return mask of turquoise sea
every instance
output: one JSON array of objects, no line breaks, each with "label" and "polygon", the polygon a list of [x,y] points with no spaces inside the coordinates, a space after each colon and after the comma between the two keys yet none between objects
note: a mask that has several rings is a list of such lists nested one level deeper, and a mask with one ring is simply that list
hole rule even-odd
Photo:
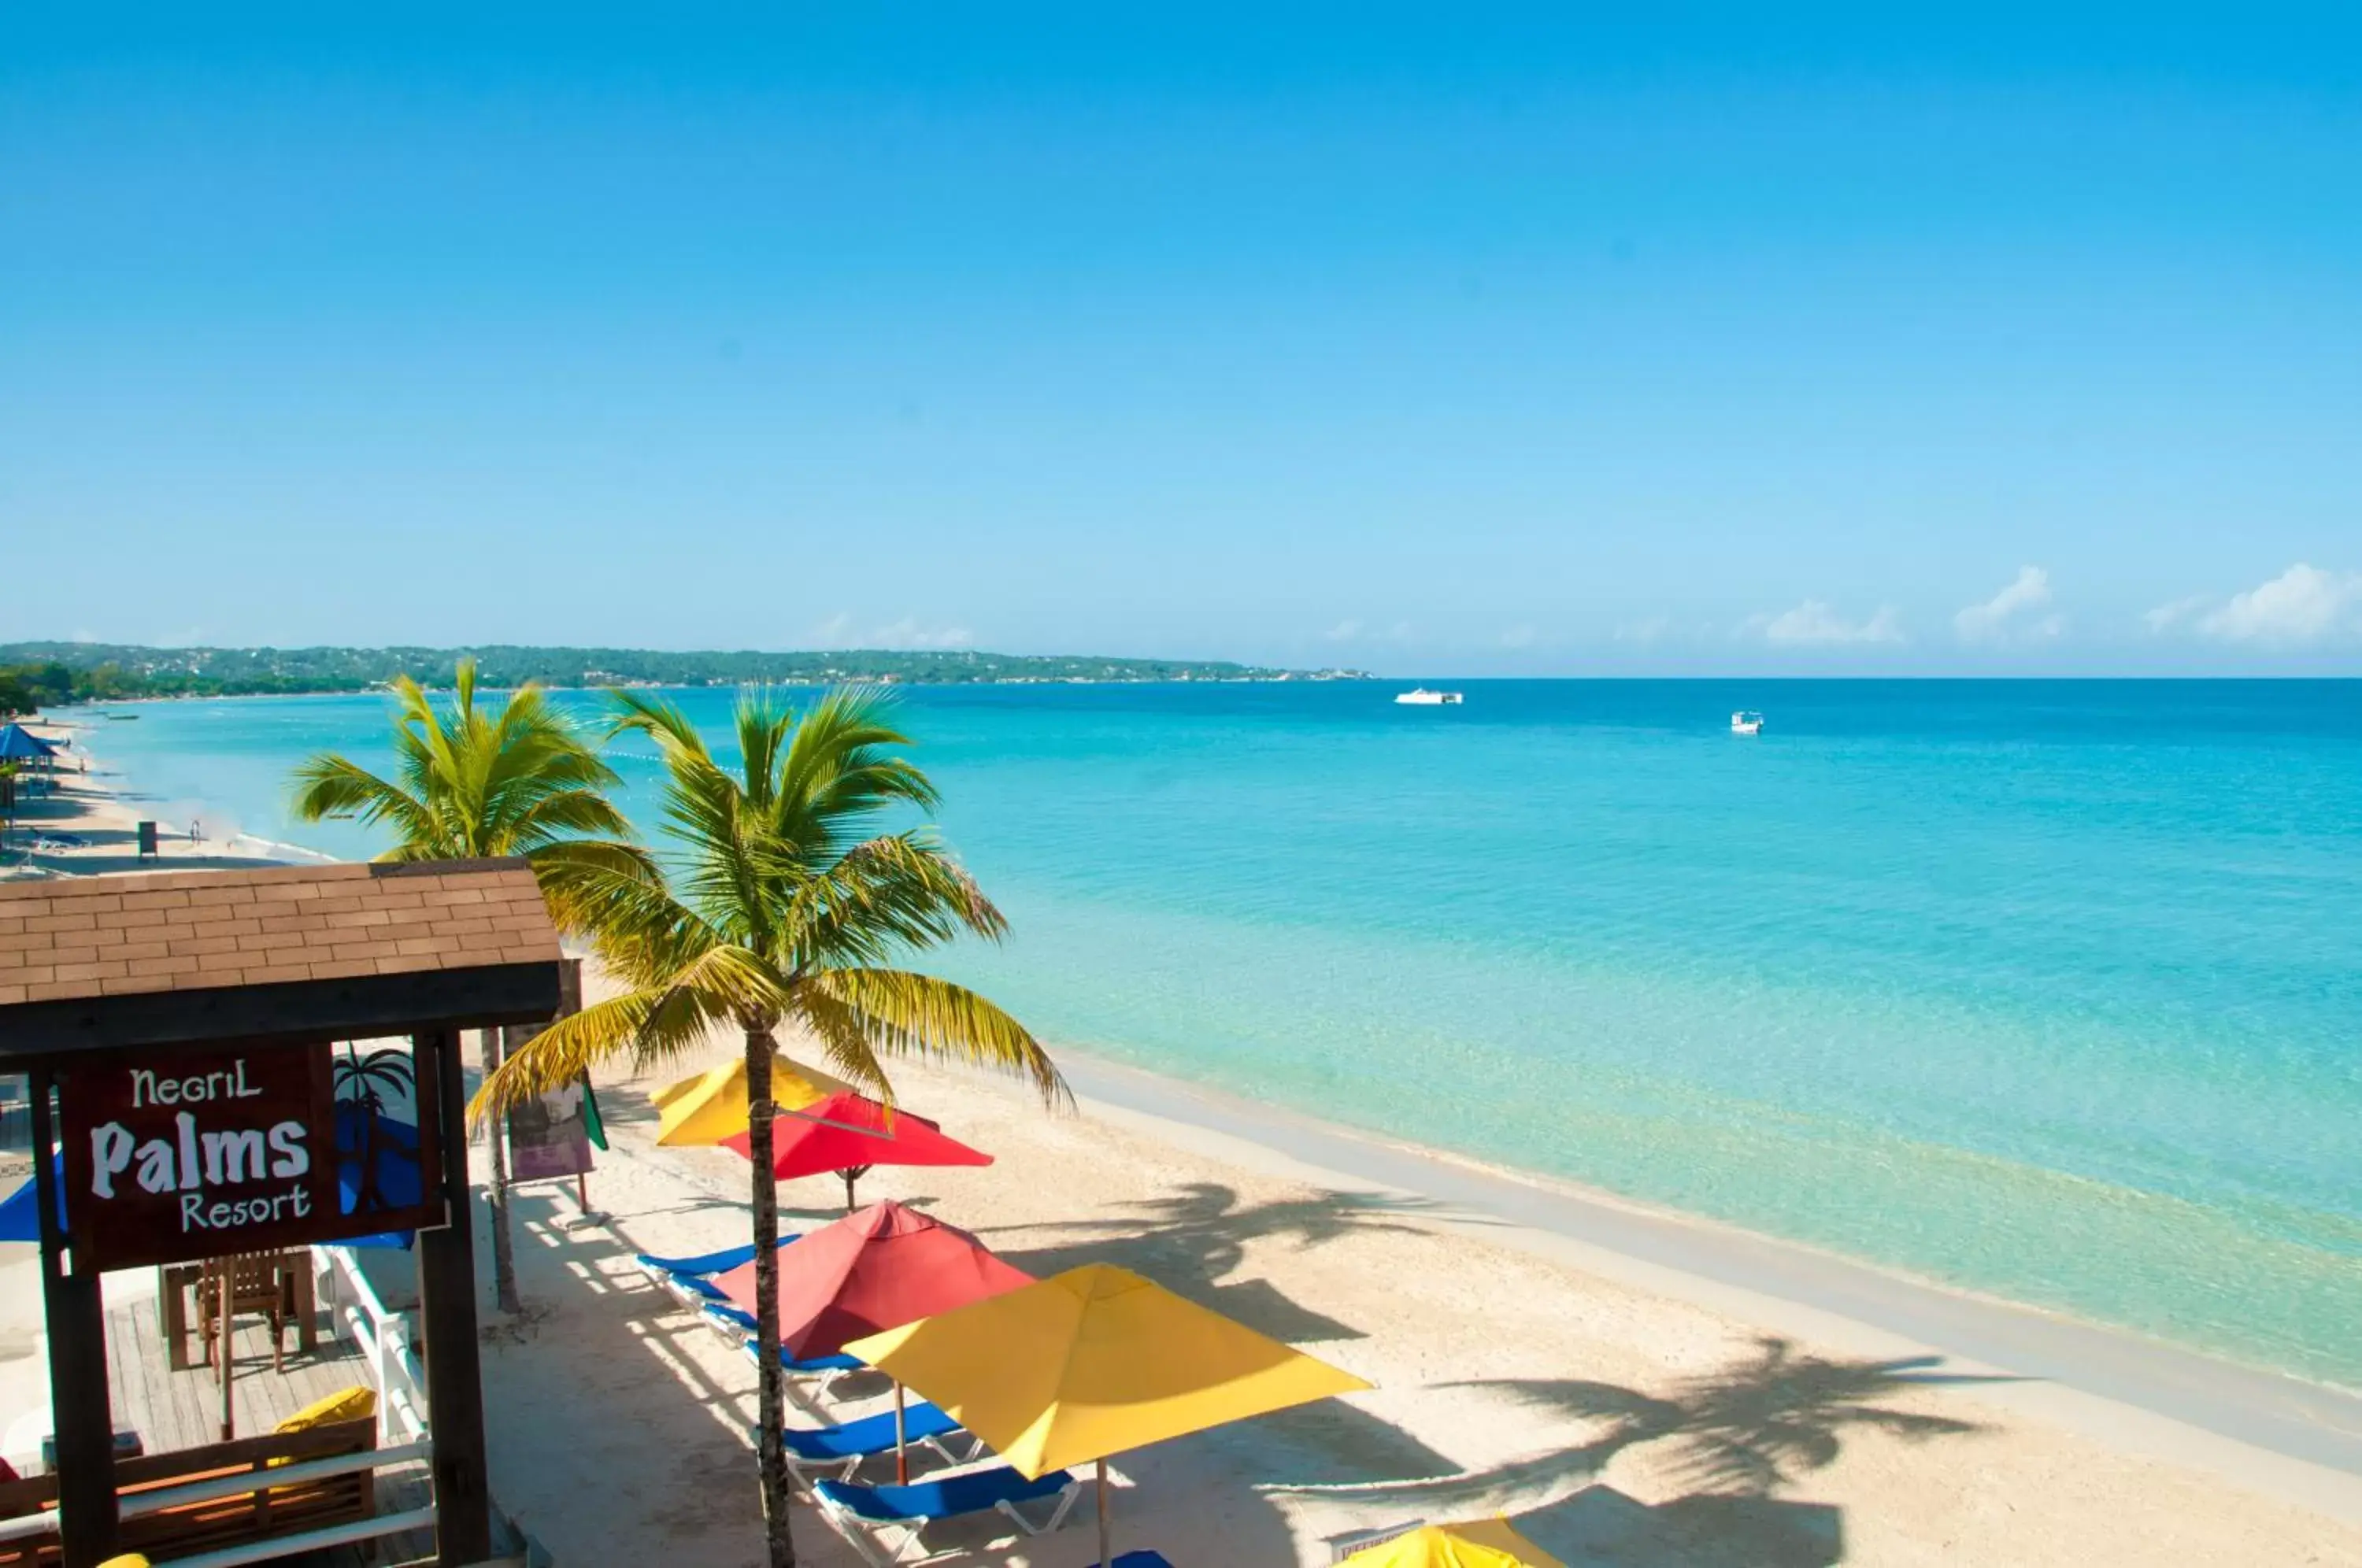
[{"label": "turquoise sea", "polygon": [[[1467,682],[1462,708],[1397,708],[1398,684],[912,689],[905,718],[949,799],[943,827],[1015,922],[1006,948],[944,955],[934,966],[986,988],[1047,1038],[1392,1135],[1590,1184],[2348,1386],[2362,1386],[2362,682]],[[383,703],[339,697],[159,704],[91,732],[92,745],[165,813],[349,855],[370,848],[354,829],[291,825],[280,807],[287,768],[316,748],[382,758]],[[723,719],[728,692],[678,693],[701,721]],[[629,757],[630,809],[646,812],[653,765]],[[1737,707],[1766,712],[1761,737],[1727,733]]]}]

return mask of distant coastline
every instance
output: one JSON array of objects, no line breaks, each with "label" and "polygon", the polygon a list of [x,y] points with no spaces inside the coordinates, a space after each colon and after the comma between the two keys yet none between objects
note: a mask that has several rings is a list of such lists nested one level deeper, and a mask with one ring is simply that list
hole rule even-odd
[{"label": "distant coastline", "polygon": [[49,701],[109,701],[253,695],[332,695],[379,690],[403,675],[429,687],[449,686],[458,659],[475,657],[487,685],[508,688],[532,680],[551,688],[735,686],[748,683],[821,684],[853,681],[921,685],[1328,681],[1373,679],[1367,671],[1349,668],[1297,669],[1214,660],[1174,660],[1098,656],[1014,655],[975,650],[690,651],[496,645],[458,647],[171,647],[52,641],[0,645],[0,669],[50,675],[34,694]]}]

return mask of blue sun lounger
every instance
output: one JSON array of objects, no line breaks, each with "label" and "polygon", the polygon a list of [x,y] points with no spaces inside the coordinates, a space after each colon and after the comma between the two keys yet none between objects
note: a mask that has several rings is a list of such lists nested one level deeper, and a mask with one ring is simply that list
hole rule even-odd
[{"label": "blue sun lounger", "polygon": [[[712,1282],[712,1276],[744,1265],[754,1258],[755,1247],[750,1243],[702,1254],[679,1257],[664,1257],[644,1253],[635,1254],[635,1260],[644,1272],[692,1309],[706,1303],[727,1303],[727,1298]],[[777,1244],[782,1248],[800,1239],[800,1233],[781,1235]]]},{"label": "blue sun lounger", "polygon": [[[799,1481],[810,1481],[811,1473],[834,1472],[834,1479],[849,1478],[865,1460],[891,1453],[897,1445],[896,1420],[891,1410],[818,1429],[782,1428],[789,1467]],[[930,1402],[911,1403],[903,1413],[902,1436],[906,1445],[931,1451],[948,1464],[962,1464],[982,1456],[983,1444],[965,1432],[960,1422]],[[975,1451],[966,1455],[954,1454],[943,1440],[955,1435],[967,1437],[967,1444]]]},{"label": "blue sun lounger", "polygon": [[[867,1370],[867,1364],[855,1357],[842,1353],[798,1359],[780,1347],[777,1352],[782,1371],[792,1376],[812,1376],[820,1379],[812,1391],[818,1397],[826,1397],[836,1380],[846,1374]],[[759,1365],[758,1341],[743,1337],[743,1330],[755,1327],[750,1314],[735,1313],[747,1320],[741,1330],[723,1330],[740,1340],[745,1353]],[[707,1308],[708,1321],[721,1331],[731,1320],[722,1315],[736,1309]]]},{"label": "blue sun lounger", "polygon": [[[1030,1481],[1011,1467],[952,1474],[911,1485],[871,1486],[824,1478],[814,1485],[814,1497],[825,1517],[873,1568],[893,1568],[913,1544],[923,1549],[922,1531],[930,1523],[993,1510],[1003,1514],[1029,1536],[1043,1535],[1059,1528],[1080,1489],[1074,1476],[1062,1469]],[[1056,1499],[1046,1518],[1038,1525],[1025,1517],[1017,1505],[1047,1498]]]},{"label": "blue sun lounger", "polygon": [[1115,1557],[1109,1568],[1172,1568],[1171,1564],[1159,1553],[1153,1551],[1142,1550],[1120,1553]]}]

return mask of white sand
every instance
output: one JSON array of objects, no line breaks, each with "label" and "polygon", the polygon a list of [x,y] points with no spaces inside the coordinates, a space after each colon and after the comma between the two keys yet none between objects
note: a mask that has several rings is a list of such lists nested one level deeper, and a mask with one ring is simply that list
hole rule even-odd
[{"label": "white sand", "polygon": [[[1921,1353],[1891,1332],[1794,1302],[1738,1315],[1739,1292],[1662,1269],[1579,1268],[1543,1233],[1311,1171],[1290,1157],[1087,1098],[1078,1113],[1046,1114],[1017,1087],[945,1071],[904,1069],[903,1098],[999,1159],[990,1169],[873,1172],[861,1194],[923,1204],[1036,1274],[1098,1258],[1123,1264],[1369,1378],[1376,1391],[1161,1446],[1120,1461],[1117,1543],[1162,1549],[1178,1566],[1329,1562],[1328,1538],[1356,1529],[1497,1509],[1522,1516],[1536,1538],[1575,1563],[2362,1563],[2362,1481],[2079,1394],[2051,1410],[2025,1386],[1942,1382],[1954,1364],[1894,1365]],[[485,1373],[500,1497],[563,1562],[757,1562],[759,1543],[745,1428],[752,1409],[753,1364],[638,1279],[629,1252],[690,1253],[745,1239],[744,1164],[726,1152],[656,1150],[641,1084],[603,1091],[618,1145],[591,1182],[609,1227],[567,1229],[571,1193],[533,1188],[520,1199],[522,1272],[533,1321],[488,1337]],[[1093,1560],[1087,1496],[1065,1530],[1042,1541],[993,1543],[991,1530],[944,1533],[962,1562],[1071,1565]],[[805,1226],[842,1211],[831,1177],[786,1189]],[[855,1562],[810,1510],[798,1510],[798,1536],[817,1563]],[[883,1408],[874,1393],[831,1414]]]},{"label": "white sand", "polygon": [[[42,740],[71,742],[54,774],[55,790],[22,789],[0,875],[83,875],[147,870],[201,870],[273,863],[276,847],[248,838],[190,837],[191,823],[183,817],[160,821],[159,858],[143,859],[138,855],[137,826],[143,818],[155,820],[157,806],[119,798],[120,776],[87,750],[94,734],[103,745],[105,723],[24,721],[26,728]],[[39,835],[67,833],[86,842],[76,847],[36,850],[30,846]]]}]

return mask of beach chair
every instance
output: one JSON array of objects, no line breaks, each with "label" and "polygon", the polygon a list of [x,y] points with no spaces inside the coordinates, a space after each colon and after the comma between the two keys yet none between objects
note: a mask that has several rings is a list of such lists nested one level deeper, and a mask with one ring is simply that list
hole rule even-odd
[{"label": "beach chair", "polygon": [[[749,1263],[756,1253],[752,1242],[707,1253],[679,1257],[665,1257],[644,1253],[635,1254],[635,1261],[644,1273],[692,1310],[710,1303],[728,1304],[728,1297],[714,1285],[712,1277]],[[780,1235],[777,1246],[783,1248],[800,1239],[800,1233]]]},{"label": "beach chair", "polygon": [[[869,1486],[852,1482],[822,1479],[814,1484],[814,1498],[824,1516],[872,1568],[893,1568],[896,1563],[927,1557],[922,1533],[930,1523],[996,1510],[1031,1537],[1055,1531],[1072,1507],[1080,1487],[1074,1475],[1061,1469],[1030,1481],[1010,1466],[1000,1467],[945,1475],[910,1485]],[[1028,1519],[1017,1505],[1054,1498],[1054,1506],[1041,1523]],[[921,1557],[905,1559],[905,1551],[918,1546]]]},{"label": "beach chair", "polygon": [[[814,1473],[833,1474],[833,1479],[848,1479],[865,1460],[892,1453],[898,1445],[895,1415],[889,1411],[816,1429],[782,1428],[789,1467],[799,1482],[810,1482]],[[959,1421],[931,1403],[922,1401],[911,1404],[903,1411],[902,1440],[908,1446],[930,1451],[952,1466],[970,1463],[984,1456],[984,1444],[965,1432]],[[964,1455],[953,1453],[944,1440],[955,1436],[966,1437],[971,1452]]]},{"label": "beach chair", "polygon": [[1108,1568],[1173,1568],[1168,1561],[1155,1551],[1139,1550],[1118,1554]]},{"label": "beach chair", "polygon": [[[818,1378],[812,1393],[818,1397],[825,1398],[835,1382],[846,1374],[867,1370],[867,1364],[855,1357],[843,1353],[799,1359],[780,1346],[777,1351],[781,1370],[792,1376],[807,1376]],[[734,1332],[734,1337],[738,1337],[745,1353],[759,1365],[759,1341]],[[752,1315],[737,1313],[747,1320],[745,1327],[753,1328]]]}]

